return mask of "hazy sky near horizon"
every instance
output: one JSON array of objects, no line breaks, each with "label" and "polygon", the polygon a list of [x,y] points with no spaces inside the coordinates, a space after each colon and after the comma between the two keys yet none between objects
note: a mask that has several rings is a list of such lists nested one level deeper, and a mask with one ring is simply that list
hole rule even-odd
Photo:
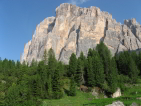
[{"label": "hazy sky near horizon", "polygon": [[122,23],[124,22],[124,19],[128,19],[135,18],[140,24],[141,22],[141,0],[0,0],[0,56],[3,60],[5,58],[15,60],[20,60],[20,56],[24,49],[24,44],[28,42],[28,41],[32,39],[32,35],[36,28],[37,24],[38,24],[46,18],[46,17],[55,16],[55,11],[56,7],[60,5],[62,3],[71,3],[81,7],[87,7],[94,6],[99,7],[102,11],[106,11],[112,14],[113,18]]}]

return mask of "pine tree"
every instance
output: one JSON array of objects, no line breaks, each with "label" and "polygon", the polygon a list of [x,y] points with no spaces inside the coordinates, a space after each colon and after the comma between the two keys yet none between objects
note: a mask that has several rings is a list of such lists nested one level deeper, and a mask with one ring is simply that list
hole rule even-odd
[{"label": "pine tree", "polygon": [[[87,63],[86,62],[87,60],[82,51],[80,54],[80,57],[78,58],[80,62],[78,64],[80,65],[77,65],[77,70],[81,68],[82,71],[81,78],[81,84],[85,84],[86,80],[86,78],[85,78],[87,75],[87,64],[86,66]],[[81,63],[81,67],[80,66]]]},{"label": "pine tree", "polygon": [[38,93],[37,95],[37,86],[36,75],[32,75],[31,77],[31,81],[30,86],[31,84],[31,92],[32,90],[31,94],[32,92],[32,97],[37,97]]},{"label": "pine tree", "polygon": [[19,90],[17,85],[14,83],[12,85],[8,90],[6,97],[6,102],[7,106],[17,106],[19,104],[20,100]]},{"label": "pine tree", "polygon": [[82,61],[81,62],[80,57],[77,62],[77,68],[75,77],[75,81],[79,87],[83,82],[82,83],[83,80],[83,66],[84,68]]},{"label": "pine tree", "polygon": [[73,53],[72,52],[69,62],[69,75],[72,76],[72,75],[75,76],[77,68],[77,59],[75,54]]},{"label": "pine tree", "polygon": [[140,72],[139,74],[141,77],[141,53],[140,51],[138,57],[137,62],[137,66]]},{"label": "pine tree", "polygon": [[101,43],[96,46],[96,50],[97,50],[103,62],[104,68],[104,72],[106,76],[104,77],[107,77],[110,65],[111,53],[110,51],[103,42],[99,42]]},{"label": "pine tree", "polygon": [[132,58],[136,65],[138,64],[138,56],[136,51],[132,51],[130,54]]},{"label": "pine tree", "polygon": [[93,58],[89,56],[88,59],[88,64],[87,71],[87,75],[88,79],[86,80],[89,82],[87,82],[89,86],[90,86],[94,87],[96,83],[95,80],[93,67],[93,63],[92,62]]},{"label": "pine tree", "polygon": [[127,74],[128,70],[127,66],[128,68],[126,58],[124,54],[125,53],[120,53],[118,57],[118,62],[117,60],[118,65],[118,69],[120,74],[122,74],[127,75],[128,73]]},{"label": "pine tree", "polygon": [[63,63],[60,61],[59,60],[57,67],[57,68],[59,71],[60,76],[59,74],[60,78],[62,78],[65,72],[64,73],[64,69],[65,71]]},{"label": "pine tree", "polygon": [[47,97],[48,99],[52,99],[53,97],[52,84],[52,80],[51,75],[49,75],[47,85]]},{"label": "pine tree", "polygon": [[108,92],[113,93],[116,91],[117,87],[117,81],[118,83],[117,79],[118,81],[118,75],[117,70],[116,63],[114,58],[112,58],[110,63],[109,74],[108,73],[107,79],[108,85],[110,89],[109,88]]},{"label": "pine tree", "polygon": [[83,53],[82,51],[80,54],[79,60],[80,59],[83,63],[84,65],[84,61],[86,60],[86,58]]},{"label": "pine tree", "polygon": [[45,65],[47,65],[48,61],[48,56],[46,48],[43,55],[43,60]]},{"label": "pine tree", "polygon": [[88,51],[88,56],[86,57],[93,57],[93,50],[90,48]]},{"label": "pine tree", "polygon": [[56,99],[60,99],[63,95],[61,84],[61,80],[60,77],[61,79],[60,74],[58,69],[56,69],[53,80],[53,86],[54,98]]},{"label": "pine tree", "polygon": [[131,58],[133,57],[128,58],[130,59],[129,62],[129,76],[131,79],[131,83],[136,83],[138,78],[139,70],[138,70],[136,65],[133,59]]},{"label": "pine tree", "polygon": [[41,88],[41,98],[46,98],[47,96],[47,92],[46,94],[47,90],[47,86],[46,88],[47,84],[48,78],[48,69],[46,65],[45,66],[44,61],[40,61],[37,68],[37,73],[39,74],[40,78],[41,82],[40,80]]},{"label": "pine tree", "polygon": [[105,78],[103,65],[100,57],[99,56],[95,56],[93,60],[94,62],[93,63],[94,77],[95,75],[94,79],[95,77],[96,86],[101,87],[101,89],[104,83]]},{"label": "pine tree", "polygon": [[34,58],[31,63],[30,67],[37,67],[37,60],[36,62]]},{"label": "pine tree", "polygon": [[69,95],[72,96],[76,96],[76,87],[73,75],[71,78],[70,84],[70,88]]},{"label": "pine tree", "polygon": [[47,74],[51,74],[52,79],[54,77],[54,73],[56,69],[57,63],[57,61],[55,57],[55,54],[52,48],[48,51],[48,71],[49,73]]}]

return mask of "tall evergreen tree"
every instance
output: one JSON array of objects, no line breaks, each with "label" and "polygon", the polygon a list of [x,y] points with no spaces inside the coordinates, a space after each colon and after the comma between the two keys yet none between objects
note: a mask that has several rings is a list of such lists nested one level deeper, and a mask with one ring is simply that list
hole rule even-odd
[{"label": "tall evergreen tree", "polygon": [[52,82],[52,80],[51,75],[48,76],[47,89],[47,97],[48,99],[52,99],[53,97]]},{"label": "tall evergreen tree", "polygon": [[140,72],[139,74],[141,77],[141,53],[140,51],[138,57],[137,62],[137,66]]},{"label": "tall evergreen tree", "polygon": [[76,96],[76,85],[74,79],[74,78],[75,77],[71,76],[70,86],[69,91],[70,89],[69,94],[71,96]]},{"label": "tall evergreen tree", "polygon": [[131,83],[136,83],[138,78],[139,70],[138,70],[136,65],[133,59],[131,58],[133,57],[129,57],[129,74],[128,74],[131,79]]},{"label": "tall evergreen tree", "polygon": [[86,60],[86,58],[83,53],[82,51],[80,54],[79,60],[80,59],[83,63],[84,65],[84,61]]},{"label": "tall evergreen tree", "polygon": [[41,88],[41,98],[43,98],[47,97],[47,92],[46,94],[47,90],[46,87],[47,89],[46,85],[47,87],[48,75],[48,69],[46,65],[45,66],[44,61],[40,61],[37,68],[37,73],[39,74],[40,78],[41,82],[40,80]]},{"label": "tall evergreen tree", "polygon": [[138,64],[138,56],[136,51],[132,51],[131,53],[130,51],[130,54],[132,58],[136,65]]},{"label": "tall evergreen tree", "polygon": [[128,75],[128,63],[125,56],[124,52],[122,53],[120,53],[118,57],[119,58],[117,62],[118,64],[118,69],[120,74]]},{"label": "tall evergreen tree", "polygon": [[103,62],[104,68],[104,72],[106,76],[107,77],[110,65],[111,53],[110,51],[103,42],[99,42],[101,43],[96,46],[96,50],[97,50]]},{"label": "tall evergreen tree", "polygon": [[103,65],[100,57],[99,56],[95,56],[93,59],[93,63],[94,77],[95,75],[94,79],[95,77],[96,86],[101,87],[102,89],[104,82],[105,78]]},{"label": "tall evergreen tree", "polygon": [[90,48],[89,48],[87,57],[93,57],[93,50]]},{"label": "tall evergreen tree", "polygon": [[108,92],[113,93],[116,91],[117,87],[117,83],[118,75],[117,70],[116,63],[114,58],[112,58],[110,64],[109,73],[107,77],[107,79],[108,85],[110,89],[109,88]]},{"label": "tall evergreen tree", "polygon": [[51,73],[52,79],[54,77],[54,73],[56,69],[57,63],[57,61],[55,57],[55,54],[52,48],[48,51],[48,71],[50,75]]},{"label": "tall evergreen tree", "polygon": [[80,70],[80,64],[81,62],[81,68],[82,72],[81,81],[82,79],[81,84],[85,84],[86,80],[86,78],[85,78],[87,75],[87,60],[82,51],[80,54],[80,57],[77,59],[80,59],[80,62],[78,63],[79,65],[77,65],[77,71],[79,67]]},{"label": "tall evergreen tree", "polygon": [[77,59],[75,54],[73,52],[70,57],[69,64],[69,76],[73,76],[71,75],[75,76],[77,68]]},{"label": "tall evergreen tree", "polygon": [[60,74],[58,69],[56,69],[53,80],[53,86],[54,98],[59,99],[63,96],[62,88],[61,84],[61,80],[60,77],[61,79]]},{"label": "tall evergreen tree", "polygon": [[19,90],[17,85],[13,83],[11,87],[9,88],[7,93],[6,96],[6,105],[9,106],[16,106],[20,104],[18,103],[22,100],[20,100]]},{"label": "tall evergreen tree", "polygon": [[87,75],[88,79],[86,80],[89,82],[87,82],[89,86],[90,86],[94,87],[96,83],[95,80],[95,76],[94,78],[95,74],[94,76],[93,63],[92,64],[93,60],[92,62],[93,58],[89,56],[88,59],[88,64],[87,71]]},{"label": "tall evergreen tree", "polygon": [[47,65],[48,61],[48,56],[46,48],[43,55],[43,60],[45,65]]},{"label": "tall evergreen tree", "polygon": [[84,79],[83,76],[83,66],[84,68],[82,61],[81,62],[80,57],[77,62],[77,68],[75,78],[75,82],[76,82],[78,86],[82,84]]},{"label": "tall evergreen tree", "polygon": [[58,64],[57,67],[58,71],[59,69],[59,74],[60,78],[62,78],[65,72],[64,73],[64,69],[65,71],[63,63],[60,61],[56,64]]}]

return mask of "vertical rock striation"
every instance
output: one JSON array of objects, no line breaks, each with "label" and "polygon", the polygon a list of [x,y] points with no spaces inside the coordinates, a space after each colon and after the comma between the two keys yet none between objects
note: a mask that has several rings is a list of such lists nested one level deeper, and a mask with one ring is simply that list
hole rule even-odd
[{"label": "vertical rock striation", "polygon": [[136,50],[140,48],[141,48],[141,25],[137,23],[135,19],[127,20],[125,20],[124,25],[122,25],[112,18],[112,15],[107,12],[103,12],[98,8],[93,6],[89,8],[83,8],[70,4],[65,3],[60,5],[60,6],[56,8],[56,17],[49,17],[47,18],[36,27],[36,30],[31,41],[28,42],[25,46],[23,56],[22,54],[21,62],[25,61],[31,63],[32,59],[39,61],[41,60],[45,49],[48,50],[52,47],[54,51],[57,59],[67,64],[69,60],[70,55],[74,52],[79,57],[81,50],[86,56],[89,48],[95,48],[97,44],[101,41],[103,41],[108,47],[111,51],[113,55],[124,50]]}]

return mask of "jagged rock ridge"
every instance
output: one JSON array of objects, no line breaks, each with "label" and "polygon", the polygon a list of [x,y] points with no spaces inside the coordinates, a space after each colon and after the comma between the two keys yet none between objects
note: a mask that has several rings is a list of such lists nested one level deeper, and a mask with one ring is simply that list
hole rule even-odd
[{"label": "jagged rock ridge", "polygon": [[56,8],[56,17],[49,17],[42,21],[36,28],[36,30],[32,38],[32,40],[27,43],[24,48],[24,52],[21,58],[21,62],[25,61],[31,63],[32,59],[39,61],[41,60],[45,49],[48,50],[52,47],[54,51],[57,59],[67,64],[69,60],[70,55],[74,52],[79,57],[81,50],[86,56],[89,48],[95,48],[97,44],[101,41],[103,41],[108,47],[111,50],[112,54],[120,52],[124,50],[138,50],[141,46],[141,24],[137,23],[135,19],[127,20],[124,21],[124,25],[122,25],[112,18],[112,15],[107,12],[103,12],[98,8],[93,6],[89,8],[83,8],[70,4],[65,3],[60,5],[60,6]]}]

